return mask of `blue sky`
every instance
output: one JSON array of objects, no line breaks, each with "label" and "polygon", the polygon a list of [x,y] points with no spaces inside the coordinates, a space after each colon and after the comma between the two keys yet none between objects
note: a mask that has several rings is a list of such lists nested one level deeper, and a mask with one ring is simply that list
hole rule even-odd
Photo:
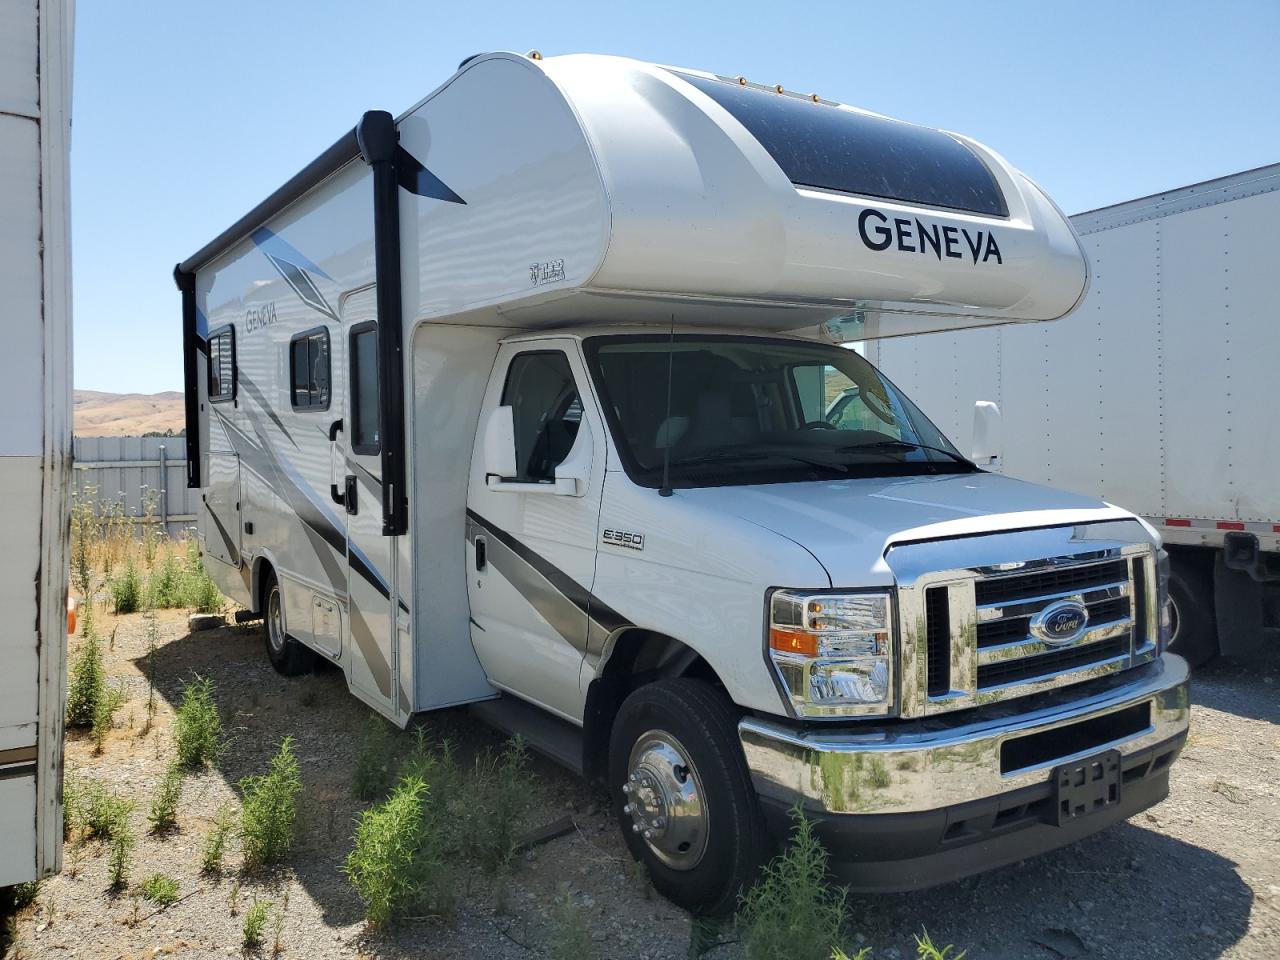
[{"label": "blue sky", "polygon": [[1043,185],[1069,214],[1280,160],[1279,2],[1166,2],[948,3],[646,1],[642,3],[524,2],[420,3],[222,0],[213,4],[173,0],[168,3],[100,2],[77,4],[72,180],[76,387],[132,393],[182,388],[178,298],[171,267],[207,242],[330,144],[368,108],[402,111],[440,83],[470,53],[498,49],[612,53],[776,83],[912,121],[961,131],[989,144]]}]

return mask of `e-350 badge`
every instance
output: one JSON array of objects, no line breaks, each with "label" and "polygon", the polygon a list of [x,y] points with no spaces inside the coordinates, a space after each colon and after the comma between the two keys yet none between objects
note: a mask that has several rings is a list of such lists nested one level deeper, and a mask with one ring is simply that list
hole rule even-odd
[{"label": "e-350 badge", "polygon": [[644,534],[607,528],[603,531],[601,539],[603,543],[638,550],[643,550],[644,544]]}]

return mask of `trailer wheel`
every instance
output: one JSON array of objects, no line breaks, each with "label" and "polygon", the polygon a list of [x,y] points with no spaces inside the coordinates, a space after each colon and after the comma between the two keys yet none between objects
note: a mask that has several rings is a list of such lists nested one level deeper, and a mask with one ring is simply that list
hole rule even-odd
[{"label": "trailer wheel", "polygon": [[1170,651],[1185,658],[1192,667],[1198,667],[1207,663],[1218,654],[1212,583],[1209,572],[1187,563],[1174,559],[1171,565],[1169,586],[1171,630]]},{"label": "trailer wheel", "polygon": [[263,608],[268,659],[276,671],[286,676],[293,676],[309,672],[314,664],[314,653],[286,634],[281,591],[276,577],[273,572],[267,571],[263,588],[264,603]]},{"label": "trailer wheel", "polygon": [[702,681],[681,678],[655,682],[637,689],[624,701],[613,724],[609,755],[609,787],[614,808],[627,845],[634,858],[644,863],[655,889],[675,903],[696,913],[715,915],[733,911],[739,894],[753,879],[765,853],[766,834],[737,733],[737,714],[724,694]]}]

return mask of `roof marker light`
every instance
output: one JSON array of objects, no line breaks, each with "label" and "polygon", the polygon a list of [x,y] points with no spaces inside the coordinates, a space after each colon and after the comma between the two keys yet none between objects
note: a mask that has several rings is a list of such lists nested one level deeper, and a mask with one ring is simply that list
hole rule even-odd
[{"label": "roof marker light", "polygon": [[745,86],[747,83],[746,77],[739,75],[741,76],[736,77],[737,83],[741,86]]},{"label": "roof marker light", "polygon": [[781,94],[785,92],[783,85],[779,84],[774,87],[776,93]]},{"label": "roof marker light", "polygon": [[531,50],[525,55],[530,59],[537,61],[543,60],[543,56],[537,49]]}]

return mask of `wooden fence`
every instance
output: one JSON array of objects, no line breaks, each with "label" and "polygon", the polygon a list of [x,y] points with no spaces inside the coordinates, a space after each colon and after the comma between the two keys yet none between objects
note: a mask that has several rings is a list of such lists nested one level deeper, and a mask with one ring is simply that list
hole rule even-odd
[{"label": "wooden fence", "polygon": [[74,483],[76,496],[92,501],[97,512],[103,501],[122,504],[126,515],[139,524],[147,522],[146,507],[149,493],[155,498],[154,522],[163,524],[170,537],[177,537],[196,524],[199,492],[186,487],[186,439],[181,437],[75,437],[74,442]]}]

